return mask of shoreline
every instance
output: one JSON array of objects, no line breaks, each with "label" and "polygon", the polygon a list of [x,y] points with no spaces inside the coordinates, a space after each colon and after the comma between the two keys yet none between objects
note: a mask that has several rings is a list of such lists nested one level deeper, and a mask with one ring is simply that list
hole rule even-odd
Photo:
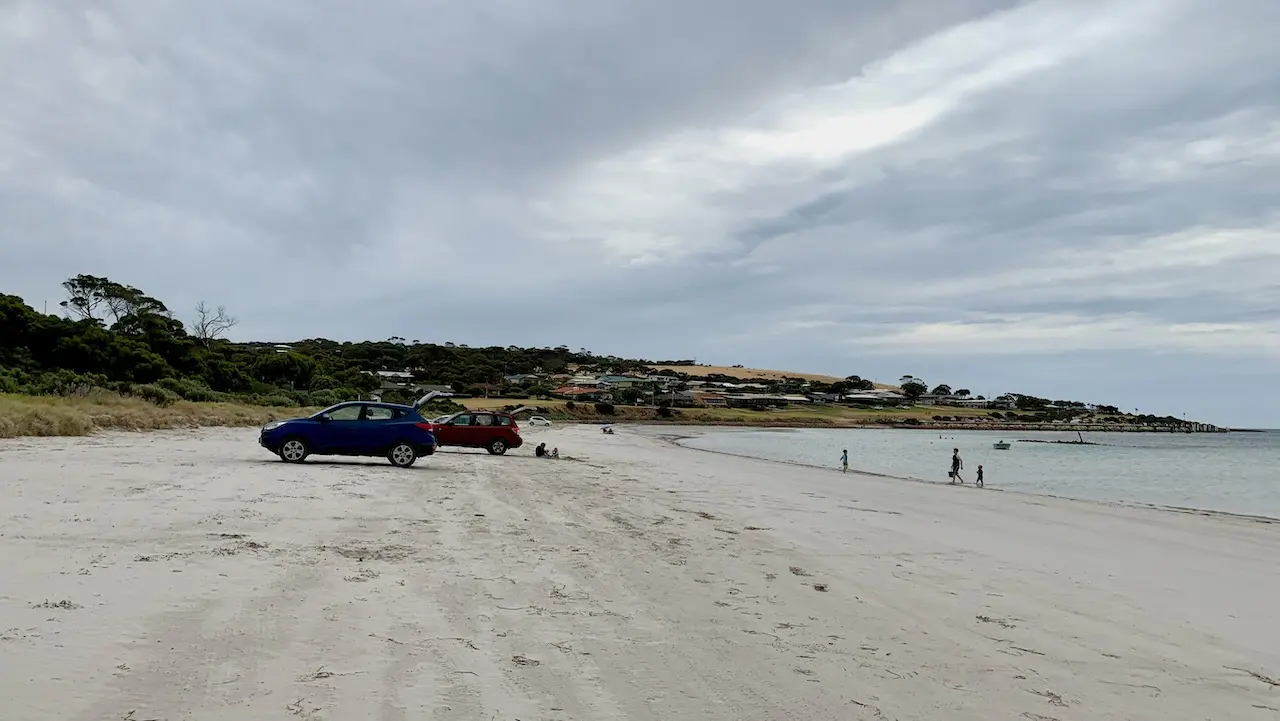
[{"label": "shoreline", "polygon": [[[1262,524],[1280,524],[1280,516],[1271,516],[1213,509],[1129,501],[1111,501],[996,487],[983,487],[982,491],[991,491],[1035,498],[1051,498],[1059,500],[1105,506],[1231,519]],[[725,451],[692,447],[680,442],[700,437],[696,435],[681,435],[654,433],[648,435],[679,449],[792,467],[841,474],[840,470],[830,467],[778,459],[772,459]],[[855,469],[851,466],[848,472],[867,477],[945,487],[953,485],[948,482]],[[642,433],[646,433],[646,427],[635,424],[632,428]],[[963,485],[979,490],[971,484],[958,484]],[[737,430],[727,426],[724,430]]]},{"label": "shoreline", "polygon": [[940,430],[978,432],[1109,433],[1175,435],[1214,435],[1237,432],[1266,433],[1265,429],[1250,430],[1224,429],[1213,431],[1187,431],[1138,427],[1069,426],[1046,424],[1019,424],[1001,425],[985,423],[981,424],[943,423],[922,421],[917,423],[878,421],[834,421],[770,420],[766,419],[745,421],[712,419],[708,420],[648,419],[622,418],[613,419],[603,416],[598,419],[566,418],[551,417],[554,422],[567,425],[632,425],[755,428],[765,429],[776,428],[852,430],[865,429],[918,431],[936,431]]}]

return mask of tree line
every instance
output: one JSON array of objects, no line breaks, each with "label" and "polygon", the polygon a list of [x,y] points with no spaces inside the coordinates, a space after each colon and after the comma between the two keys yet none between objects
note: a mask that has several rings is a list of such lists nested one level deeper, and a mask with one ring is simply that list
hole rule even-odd
[{"label": "tree line", "polygon": [[373,370],[412,368],[416,383],[446,385],[460,392],[481,388],[500,392],[506,376],[536,372],[557,373],[570,367],[599,368],[618,373],[644,370],[653,361],[595,355],[583,348],[575,351],[566,346],[527,349],[514,346],[474,348],[450,342],[422,343],[395,337],[382,341],[342,342],[319,338],[290,343],[284,353],[273,343],[232,343],[224,337],[237,323],[225,307],[199,303],[187,315],[186,321],[160,300],[135,287],[97,276],[79,275],[64,282],[63,316],[40,313],[16,296],[0,294],[0,393],[67,394],[94,387],[143,396],[161,403],[182,399],[198,401],[236,401],[279,406],[299,405],[320,406],[365,396],[381,385]]}]

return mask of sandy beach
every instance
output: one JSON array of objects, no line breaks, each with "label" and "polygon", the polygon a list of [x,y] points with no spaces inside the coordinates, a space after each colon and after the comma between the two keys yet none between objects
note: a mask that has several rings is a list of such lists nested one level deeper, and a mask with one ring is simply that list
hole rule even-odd
[{"label": "sandy beach", "polygon": [[[143,721],[283,719],[607,720],[612,719],[944,720],[1280,719],[1280,524],[1087,503],[791,467],[673,447],[651,430],[622,428],[609,437],[590,426],[524,430],[530,444],[504,457],[450,449],[405,472],[378,460],[316,458],[301,466],[283,464],[255,445],[256,431],[219,429],[0,441],[0,696],[4,721]],[[536,460],[531,447],[543,439],[573,459]]]}]

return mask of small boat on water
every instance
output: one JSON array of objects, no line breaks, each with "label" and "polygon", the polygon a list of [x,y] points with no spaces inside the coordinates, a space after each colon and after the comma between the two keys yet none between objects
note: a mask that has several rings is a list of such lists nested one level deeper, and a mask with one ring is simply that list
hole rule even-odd
[{"label": "small boat on water", "polygon": [[997,450],[1007,450],[1011,448],[1011,443],[1000,441],[993,444],[993,448]]}]

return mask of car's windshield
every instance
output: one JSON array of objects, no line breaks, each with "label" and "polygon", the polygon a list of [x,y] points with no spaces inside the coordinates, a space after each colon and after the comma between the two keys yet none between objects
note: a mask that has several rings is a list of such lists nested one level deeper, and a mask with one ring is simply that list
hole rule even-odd
[{"label": "car's windshield", "polygon": [[346,404],[340,403],[323,409],[317,412],[310,417],[317,418],[327,414],[331,414],[335,410],[345,405]]}]

